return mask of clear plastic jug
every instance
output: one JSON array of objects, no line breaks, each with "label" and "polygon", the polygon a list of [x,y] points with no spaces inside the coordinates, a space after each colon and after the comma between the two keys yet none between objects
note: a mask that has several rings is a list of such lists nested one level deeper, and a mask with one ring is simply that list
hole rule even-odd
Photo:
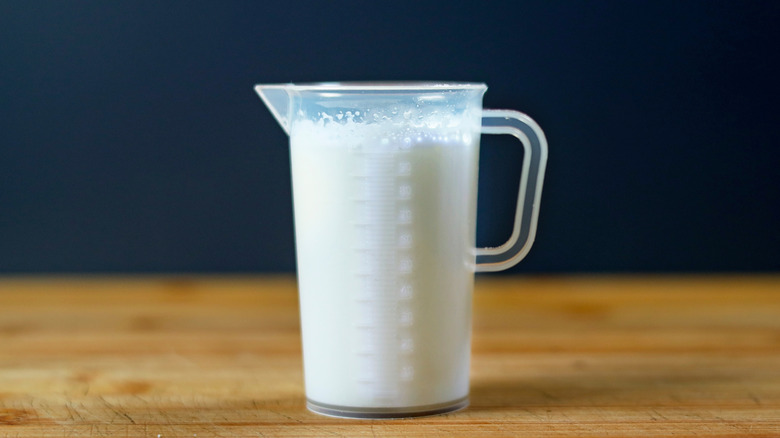
[{"label": "clear plastic jug", "polygon": [[[256,90],[290,138],[298,276],[307,403],[309,410],[326,415],[365,418],[405,417],[449,412],[468,405],[473,280],[475,272],[503,270],[514,265],[527,254],[534,239],[547,154],[546,138],[538,125],[527,116],[515,111],[482,109],[482,96],[488,87],[478,83],[399,83],[343,83],[256,85]],[[475,248],[478,161],[480,134],[510,134],[522,142],[524,154],[514,229],[507,243],[497,248]]]}]

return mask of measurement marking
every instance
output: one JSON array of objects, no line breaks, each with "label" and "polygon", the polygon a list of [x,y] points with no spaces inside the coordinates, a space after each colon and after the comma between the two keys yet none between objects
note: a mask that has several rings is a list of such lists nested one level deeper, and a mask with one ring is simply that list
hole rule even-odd
[{"label": "measurement marking", "polygon": [[353,209],[351,222],[354,232],[350,246],[359,263],[353,275],[359,289],[353,296],[354,353],[356,360],[355,376],[366,397],[375,400],[397,401],[400,383],[406,385],[414,379],[415,370],[407,358],[416,348],[409,330],[415,323],[413,310],[409,306],[415,290],[406,278],[415,268],[411,251],[414,245],[414,236],[406,227],[414,221],[410,201],[414,196],[414,188],[410,181],[414,165],[404,155],[410,151],[398,151],[404,145],[393,145],[388,142],[355,151],[355,164],[350,173],[355,185],[351,198]]}]

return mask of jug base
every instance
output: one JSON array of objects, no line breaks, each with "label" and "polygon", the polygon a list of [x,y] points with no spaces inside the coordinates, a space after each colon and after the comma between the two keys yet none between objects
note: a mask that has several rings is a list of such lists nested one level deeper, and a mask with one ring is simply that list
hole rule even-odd
[{"label": "jug base", "polygon": [[381,419],[404,418],[436,415],[448,413],[466,408],[469,404],[468,396],[449,402],[431,405],[404,407],[357,407],[339,406],[322,403],[307,399],[307,408],[311,411],[315,413],[327,416],[343,418],[370,419]]}]

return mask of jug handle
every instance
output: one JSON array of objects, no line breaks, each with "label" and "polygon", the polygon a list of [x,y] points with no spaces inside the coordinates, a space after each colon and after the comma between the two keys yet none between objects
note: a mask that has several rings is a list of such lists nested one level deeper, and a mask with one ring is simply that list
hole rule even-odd
[{"label": "jug handle", "polygon": [[504,110],[484,109],[482,113],[482,134],[506,134],[514,136],[523,144],[524,152],[515,218],[512,234],[507,242],[497,247],[476,249],[475,272],[493,272],[507,269],[515,265],[527,255],[533,243],[536,233],[541,193],[548,154],[546,137],[537,123],[528,116],[520,112],[512,110]]}]

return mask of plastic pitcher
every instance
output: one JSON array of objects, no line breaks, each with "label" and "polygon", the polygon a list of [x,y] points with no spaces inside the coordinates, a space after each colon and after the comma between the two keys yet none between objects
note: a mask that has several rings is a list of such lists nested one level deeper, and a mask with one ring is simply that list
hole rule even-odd
[{"label": "plastic pitcher", "polygon": [[[482,98],[487,85],[478,83],[343,83],[256,85],[256,91],[290,137],[294,214],[307,408],[321,414],[345,417],[374,418],[405,417],[449,412],[468,406],[473,273],[507,269],[526,256],[534,239],[547,152],[546,138],[538,125],[527,116],[515,111],[482,109]],[[507,243],[497,248],[475,248],[478,162],[480,134],[510,134],[522,142],[524,154],[514,229]]]}]

